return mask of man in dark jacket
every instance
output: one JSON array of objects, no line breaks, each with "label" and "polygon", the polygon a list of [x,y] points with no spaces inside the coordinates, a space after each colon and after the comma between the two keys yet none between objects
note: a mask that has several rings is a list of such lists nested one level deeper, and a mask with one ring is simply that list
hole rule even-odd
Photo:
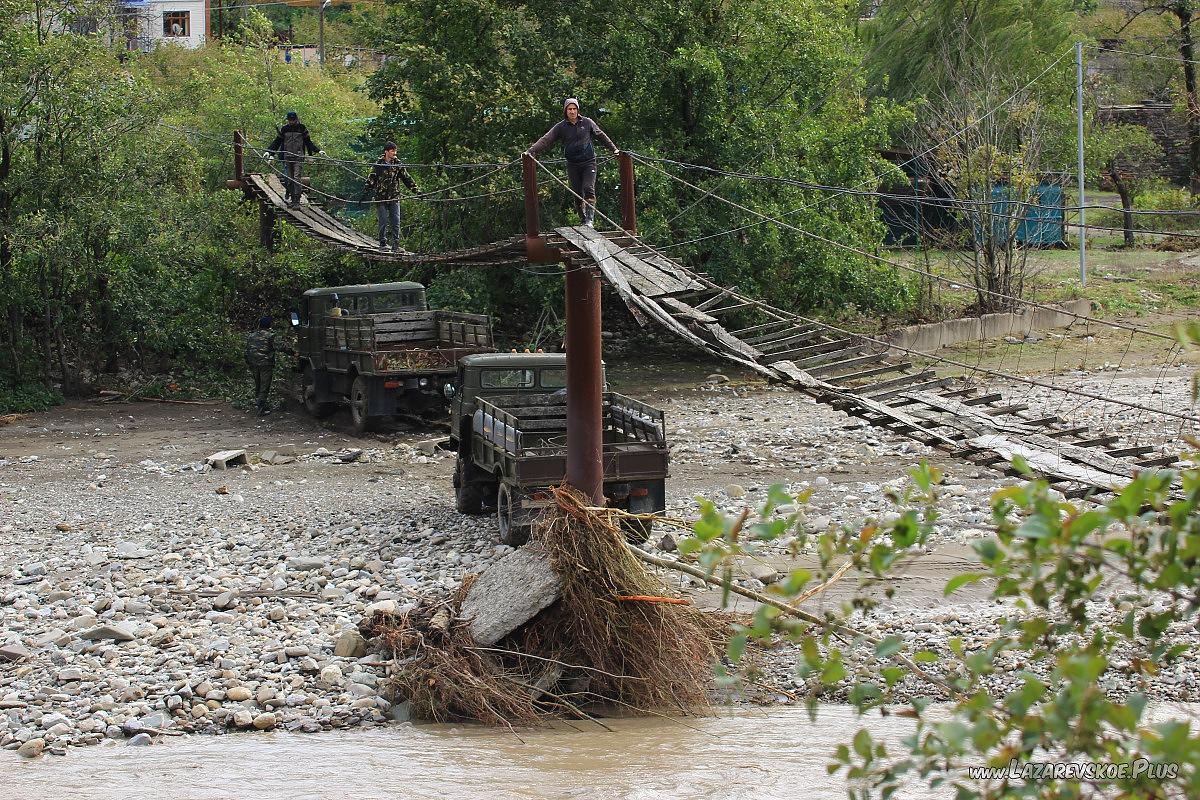
[{"label": "man in dark jacket", "polygon": [[290,352],[289,348],[276,342],[275,334],[271,329],[273,321],[270,316],[264,316],[259,321],[259,328],[247,335],[245,347],[245,359],[254,376],[256,405],[259,416],[269,413],[269,398],[275,362],[275,353],[280,352]]},{"label": "man in dark jacket", "polygon": [[301,170],[305,156],[325,153],[313,142],[305,125],[300,122],[296,111],[288,111],[286,117],[287,121],[267,150],[268,158],[280,157],[284,172],[283,179],[288,206],[295,208],[299,206],[303,189],[301,182]]},{"label": "man in dark jacket", "polygon": [[534,155],[540,154],[556,141],[563,141],[570,187],[575,194],[574,201],[584,223],[589,226],[594,226],[596,169],[597,165],[593,139],[597,138],[616,155],[620,152],[608,135],[591,119],[580,115],[578,99],[568,98],[564,104],[564,119],[555,124],[550,130],[529,148],[529,152]]},{"label": "man in dark jacket", "polygon": [[411,191],[415,193],[419,192],[417,185],[406,169],[396,158],[397,147],[395,143],[390,141],[385,144],[382,157],[375,163],[365,185],[372,190],[377,216],[379,241],[381,249],[398,249],[400,210],[399,203],[400,187],[401,182]]}]

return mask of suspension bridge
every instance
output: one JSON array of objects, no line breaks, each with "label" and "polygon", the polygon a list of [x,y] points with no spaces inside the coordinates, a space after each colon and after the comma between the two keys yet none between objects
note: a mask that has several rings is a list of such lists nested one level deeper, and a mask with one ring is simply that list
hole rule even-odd
[{"label": "suspension bridge", "polygon": [[[694,347],[800,391],[847,414],[968,461],[1016,474],[1016,465],[1022,462],[1069,498],[1109,493],[1142,471],[1177,464],[1179,455],[1152,444],[1139,444],[1056,415],[1046,415],[975,379],[938,374],[936,363],[967,368],[971,365],[911,350],[793,313],[715,282],[708,274],[691,270],[638,238],[632,155],[621,153],[622,221],[607,231],[578,225],[540,232],[536,159],[526,153],[523,168],[527,230],[522,235],[468,249],[428,254],[391,251],[306,198],[296,207],[288,207],[279,174],[247,173],[243,168],[242,139],[235,137],[235,180],[229,183],[259,205],[265,244],[277,219],[327,245],[372,260],[409,265],[456,265],[492,267],[561,263],[567,280],[568,310],[567,350],[577,355],[567,363],[589,361],[599,375],[599,280],[607,281],[641,326],[658,326]],[[1189,415],[978,368],[970,372],[1190,421]],[[590,393],[586,387],[575,392],[581,398]],[[736,318],[738,328],[725,323]]]}]

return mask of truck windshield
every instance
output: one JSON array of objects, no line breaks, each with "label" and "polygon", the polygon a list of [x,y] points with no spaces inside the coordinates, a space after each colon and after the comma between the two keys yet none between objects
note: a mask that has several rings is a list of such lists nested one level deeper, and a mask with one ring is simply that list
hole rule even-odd
[{"label": "truck windshield", "polygon": [[381,292],[370,295],[371,311],[377,313],[391,311],[416,310],[425,310],[424,293],[413,290],[401,291]]},{"label": "truck windshield", "polygon": [[566,369],[543,369],[540,374],[542,388],[551,389],[560,389],[566,387]]},{"label": "truck windshield", "polygon": [[482,389],[525,389],[535,387],[535,372],[530,369],[491,369],[481,371],[480,379]]}]

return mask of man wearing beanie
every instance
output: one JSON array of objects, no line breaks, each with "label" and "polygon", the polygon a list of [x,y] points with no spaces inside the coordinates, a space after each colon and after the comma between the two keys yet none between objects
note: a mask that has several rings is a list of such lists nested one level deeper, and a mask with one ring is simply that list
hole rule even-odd
[{"label": "man wearing beanie", "polygon": [[620,152],[608,135],[591,119],[579,114],[579,101],[575,98],[568,98],[564,104],[564,119],[558,122],[529,148],[530,155],[540,154],[557,141],[563,141],[570,186],[575,195],[573,199],[585,225],[594,227],[596,170],[597,165],[593,139],[597,138],[616,155]]},{"label": "man wearing beanie", "polygon": [[400,183],[403,183],[411,192],[419,192],[417,185],[406,169],[396,158],[397,145],[390,141],[385,144],[382,157],[376,162],[366,183],[367,188],[372,189],[377,216],[380,249],[398,249],[400,211],[399,206]]},{"label": "man wearing beanie", "polygon": [[305,125],[300,122],[296,111],[288,111],[286,117],[286,123],[279,131],[277,137],[267,149],[268,159],[279,154],[284,171],[283,178],[286,197],[289,206],[294,208],[300,205],[302,191],[301,170],[305,154],[312,155],[325,152],[313,143]]}]

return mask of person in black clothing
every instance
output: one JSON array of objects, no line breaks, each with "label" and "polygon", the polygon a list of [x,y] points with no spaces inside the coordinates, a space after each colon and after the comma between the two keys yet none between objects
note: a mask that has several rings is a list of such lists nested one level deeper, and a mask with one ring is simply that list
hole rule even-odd
[{"label": "person in black clothing", "polygon": [[580,115],[578,99],[568,98],[564,104],[564,119],[558,122],[529,148],[529,153],[535,155],[540,154],[555,142],[561,140],[564,146],[570,188],[577,196],[573,198],[585,225],[594,226],[596,169],[597,165],[593,139],[597,138],[617,156],[620,152],[609,136],[591,119]]},{"label": "person in black clothing", "polygon": [[300,122],[296,111],[288,111],[286,117],[287,121],[266,151],[269,158],[279,155],[283,168],[286,199],[289,207],[299,207],[303,189],[301,181],[301,172],[305,155],[325,154],[322,150],[313,142],[305,125]]},{"label": "person in black clothing", "polygon": [[400,187],[401,181],[411,192],[419,192],[417,185],[406,169],[396,158],[397,147],[395,143],[390,141],[385,144],[383,155],[374,165],[366,184],[367,188],[372,190],[377,216],[379,241],[381,249],[398,249],[400,212],[399,201]]}]

